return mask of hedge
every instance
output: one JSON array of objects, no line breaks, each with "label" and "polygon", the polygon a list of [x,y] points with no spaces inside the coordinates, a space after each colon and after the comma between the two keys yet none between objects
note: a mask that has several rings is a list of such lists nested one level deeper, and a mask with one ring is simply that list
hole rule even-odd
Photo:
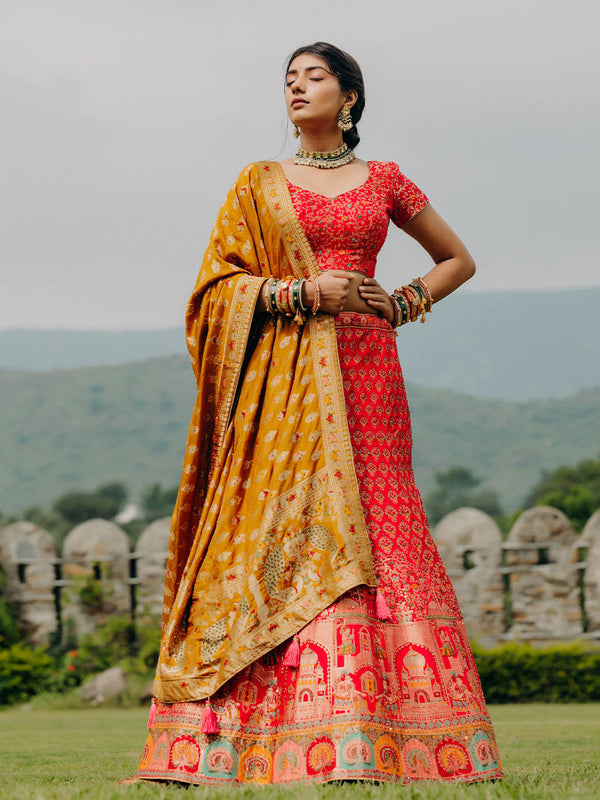
[{"label": "hedge", "polygon": [[584,643],[576,643],[539,648],[526,644],[508,644],[487,650],[474,647],[474,655],[487,703],[566,702],[581,702],[600,701],[600,649]]}]

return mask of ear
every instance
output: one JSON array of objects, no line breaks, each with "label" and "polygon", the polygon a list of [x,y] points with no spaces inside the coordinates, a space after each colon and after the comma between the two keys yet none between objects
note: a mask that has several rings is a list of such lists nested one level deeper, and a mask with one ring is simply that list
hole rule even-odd
[{"label": "ear", "polygon": [[345,93],[346,98],[344,104],[345,105],[351,108],[356,102],[358,98],[358,94],[356,90],[351,90]]}]

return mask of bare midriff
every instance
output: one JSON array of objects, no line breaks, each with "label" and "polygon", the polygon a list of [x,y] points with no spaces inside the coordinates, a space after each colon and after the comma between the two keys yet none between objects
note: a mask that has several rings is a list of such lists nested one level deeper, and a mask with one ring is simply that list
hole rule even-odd
[{"label": "bare midriff", "polygon": [[378,315],[378,312],[364,301],[359,295],[358,288],[367,276],[361,272],[353,271],[348,271],[346,276],[350,279],[349,288],[349,292],[345,302],[343,310],[345,311],[361,313],[374,315]]}]

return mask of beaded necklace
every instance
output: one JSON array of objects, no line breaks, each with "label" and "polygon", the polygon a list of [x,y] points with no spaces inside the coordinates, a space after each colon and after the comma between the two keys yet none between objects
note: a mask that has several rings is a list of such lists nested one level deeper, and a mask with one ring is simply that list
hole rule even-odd
[{"label": "beaded necklace", "polygon": [[356,158],[354,151],[344,142],[340,147],[330,151],[310,151],[299,148],[293,159],[293,163],[297,165],[311,166],[323,169],[329,169],[339,167],[349,163]]}]

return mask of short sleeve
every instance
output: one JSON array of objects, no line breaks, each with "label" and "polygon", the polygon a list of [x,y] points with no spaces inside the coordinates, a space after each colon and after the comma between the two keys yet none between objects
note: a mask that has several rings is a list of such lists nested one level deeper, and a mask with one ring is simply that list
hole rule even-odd
[{"label": "short sleeve", "polygon": [[392,209],[390,217],[396,226],[402,227],[429,204],[427,196],[409,179],[401,173],[398,167],[394,164],[394,173],[392,177]]}]

